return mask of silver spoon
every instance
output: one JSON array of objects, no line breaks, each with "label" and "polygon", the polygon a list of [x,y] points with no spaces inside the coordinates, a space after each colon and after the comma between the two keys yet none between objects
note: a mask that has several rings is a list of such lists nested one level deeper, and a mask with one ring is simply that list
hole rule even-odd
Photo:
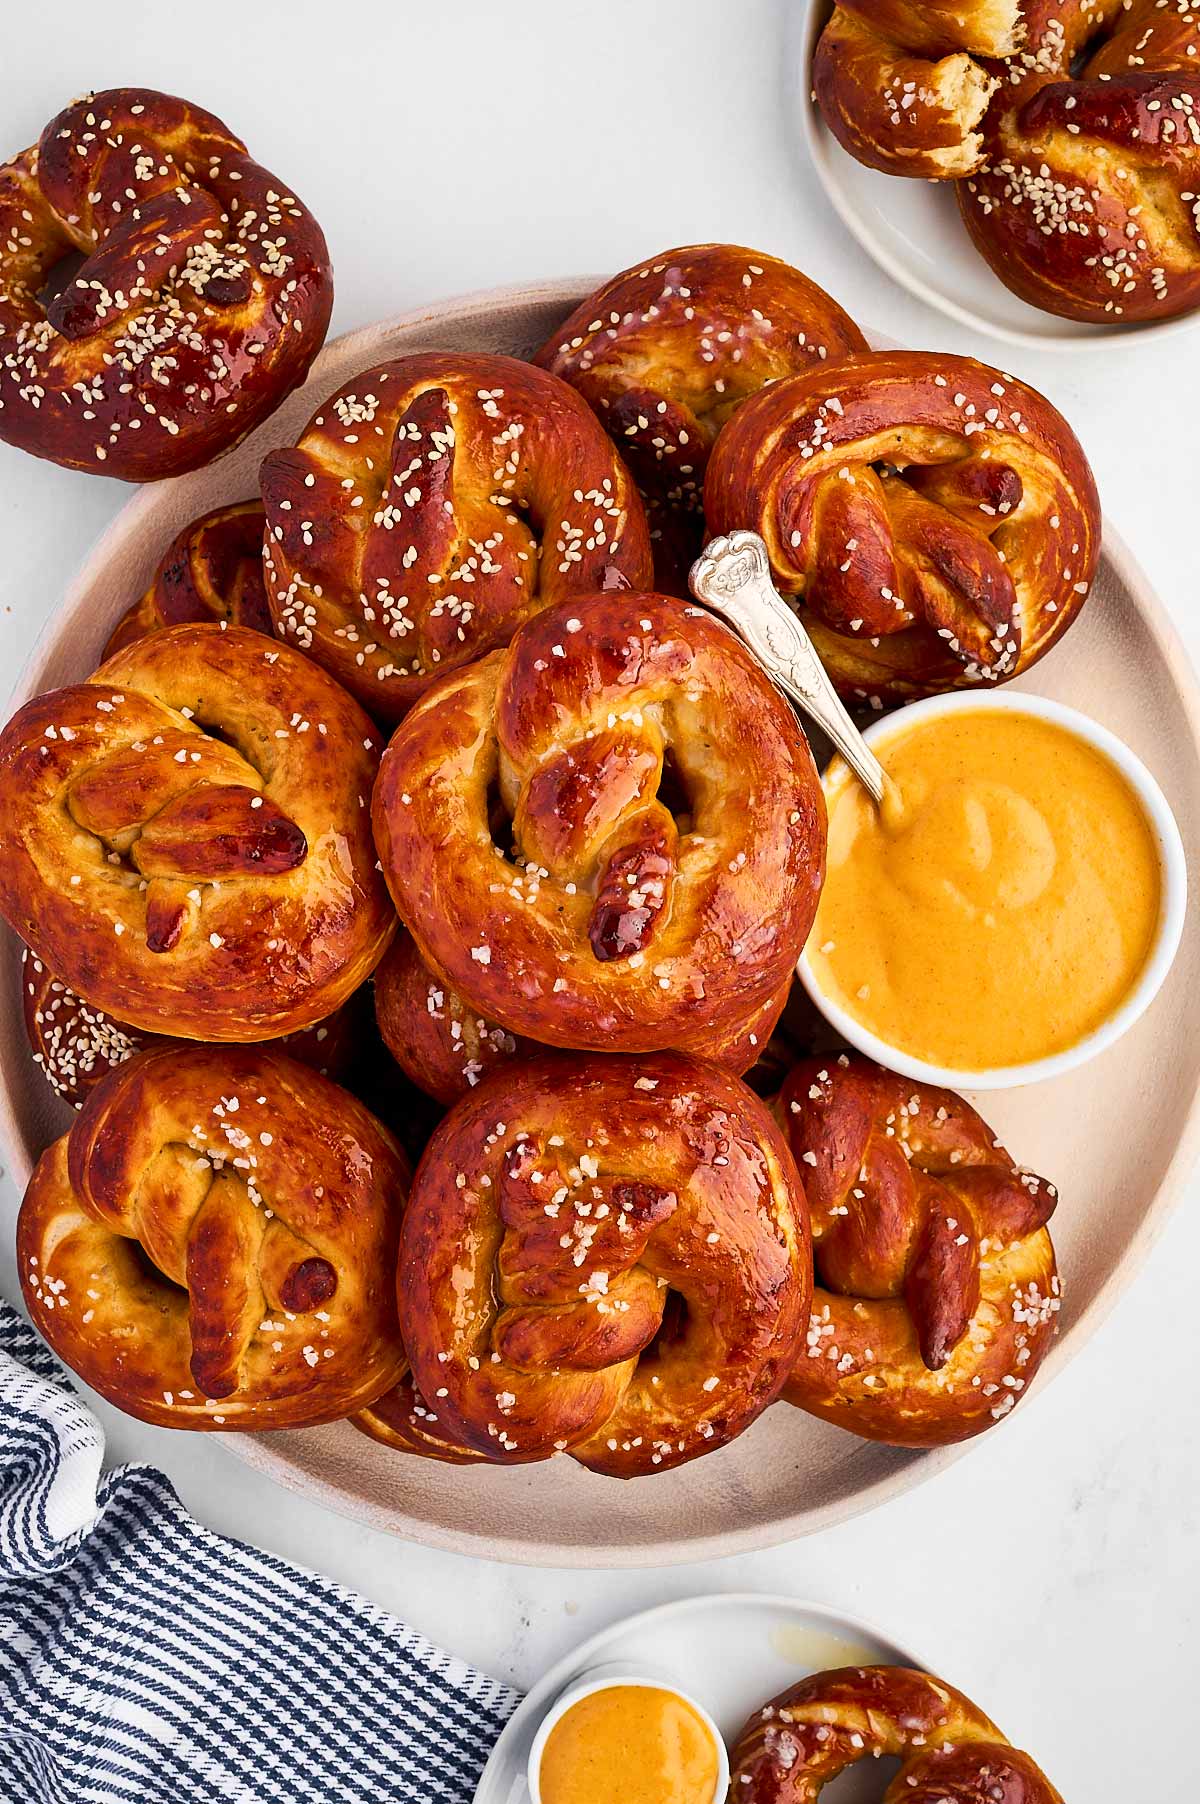
[{"label": "silver spoon", "polygon": [[878,804],[882,804],[887,784],[885,773],[841,702],[803,625],[772,584],[767,546],[754,531],[740,530],[710,541],[692,567],[688,579],[693,594],[728,623],[757,657],[773,681],[801,711],[818,724]]}]

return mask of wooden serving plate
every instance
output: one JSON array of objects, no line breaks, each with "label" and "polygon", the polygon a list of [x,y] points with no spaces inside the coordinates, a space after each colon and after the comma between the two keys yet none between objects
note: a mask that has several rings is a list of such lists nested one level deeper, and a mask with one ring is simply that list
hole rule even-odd
[{"label": "wooden serving plate", "polygon": [[[221,1437],[227,1447],[260,1471],[377,1528],[432,1545],[510,1561],[581,1567],[657,1565],[763,1548],[814,1531],[870,1508],[932,1476],[971,1447],[922,1453],[879,1447],[779,1404],[733,1445],[680,1469],[625,1484],[591,1475],[568,1460],[520,1468],[457,1468],[389,1452],[344,1424],[312,1430]],[[1174,1204],[1200,1144],[1200,1046],[1191,999],[1200,991],[1200,910],[1191,911],[1173,972],[1153,1006],[1119,1046],[1062,1080],[981,1098],[983,1109],[1018,1158],[1058,1182],[1062,1196],[1053,1231],[1066,1286],[1060,1336],[1034,1388],[1039,1388],[1077,1352],[1133,1278]],[[118,615],[141,593],[175,531],[200,512],[254,493],[258,463],[266,450],[295,440],[311,411],[354,373],[391,356],[429,347],[529,354],[595,284],[578,280],[498,290],[453,301],[351,333],[326,347],[305,386],[242,446],[200,472],[145,488],[132,499],[103,538],[44,631],[13,701],[88,675]],[[1099,719],[1128,742],[1158,777],[1180,822],[1194,895],[1200,893],[1200,690],[1165,612],[1118,537],[1106,527],[1102,565],[1092,597],[1066,640],[1018,684],[1055,697]],[[38,1153],[69,1121],[28,1055],[21,1017],[18,942],[5,930],[0,951],[0,1143],[20,1187]]]}]

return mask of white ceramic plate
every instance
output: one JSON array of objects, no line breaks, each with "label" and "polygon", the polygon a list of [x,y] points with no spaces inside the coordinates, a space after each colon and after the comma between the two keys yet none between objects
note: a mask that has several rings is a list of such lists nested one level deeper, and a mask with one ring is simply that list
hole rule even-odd
[{"label": "white ceramic plate", "polygon": [[[927,1668],[925,1662],[868,1625],[841,1613],[781,1596],[734,1594],[701,1597],[663,1605],[613,1625],[570,1653],[540,1680],[507,1724],[485,1768],[475,1795],[475,1804],[530,1804],[525,1775],[533,1737],[545,1712],[575,1676],[603,1662],[625,1661],[670,1675],[712,1715],[729,1746],[753,1711],[809,1673],[845,1665],[890,1664]],[[872,1760],[858,1765],[824,1791],[831,1804],[865,1804],[881,1795],[882,1764]]]},{"label": "white ceramic plate", "polygon": [[[625,1484],[591,1475],[567,1459],[537,1466],[458,1468],[390,1452],[345,1425],[224,1439],[231,1451],[278,1481],[387,1532],[478,1556],[567,1567],[654,1566],[775,1545],[864,1511],[932,1476],[967,1449],[920,1453],[880,1447],[779,1404],[732,1445],[677,1470]],[[1197,1148],[1200,1051],[1192,999],[1200,990],[1200,911],[1192,911],[1174,969],[1156,1002],[1119,1047],[1066,1078],[984,1100],[984,1110],[1018,1158],[1058,1182],[1063,1197],[1053,1230],[1067,1284],[1059,1340],[1044,1366],[1039,1386],[1077,1351],[1134,1275],[1174,1203]],[[580,280],[494,291],[365,328],[327,346],[303,389],[242,446],[203,470],[138,492],[102,539],[47,626],[20,683],[16,700],[89,674],[118,615],[141,593],[176,530],[206,509],[252,494],[262,454],[294,439],[315,407],[353,374],[389,356],[431,346],[526,353],[539,344],[595,283]],[[1194,895],[1200,878],[1200,698],[1183,651],[1160,605],[1119,540],[1109,530],[1094,593],[1065,641],[1020,684],[1091,713],[1127,741],[1158,777],[1183,834]],[[21,1019],[18,944],[6,931],[0,941],[0,1143],[17,1185],[23,1185],[38,1153],[69,1121],[29,1057]]]},{"label": "white ceramic plate", "polygon": [[975,249],[962,222],[952,183],[898,178],[864,166],[844,151],[825,125],[811,95],[811,60],[816,41],[833,9],[832,0],[806,0],[789,18],[787,51],[789,104],[825,193],[847,229],[884,271],[918,298],[956,320],[1006,342],[1038,350],[1050,349],[1096,351],[1123,338],[1166,335],[1192,328],[1200,318],[1197,313],[1145,325],[1103,326],[1067,320],[1032,307],[1010,291]]}]

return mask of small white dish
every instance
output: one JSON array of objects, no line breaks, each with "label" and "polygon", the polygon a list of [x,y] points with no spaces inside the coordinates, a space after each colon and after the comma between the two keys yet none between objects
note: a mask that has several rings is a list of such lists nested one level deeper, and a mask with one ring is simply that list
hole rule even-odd
[{"label": "small white dish", "polygon": [[881,1039],[820,988],[806,950],[796,968],[810,1000],[843,1038],[871,1059],[913,1080],[956,1090],[982,1091],[1014,1088],[1058,1077],[1088,1062],[1120,1039],[1148,1008],[1164,982],[1180,944],[1186,912],[1188,886],[1186,857],[1178,825],[1160,786],[1143,763],[1120,738],[1084,714],[1048,698],[1028,692],[973,690],[937,695],[912,703],[870,724],[862,736],[877,754],[893,738],[903,737],[925,722],[956,713],[1005,711],[1051,722],[1097,750],[1118,769],[1140,802],[1157,844],[1162,884],[1159,921],[1155,941],[1140,976],[1120,1006],[1098,1028],[1061,1052],[1022,1064],[979,1070],[959,1070],[920,1059]]},{"label": "small white dish", "polygon": [[634,1687],[670,1692],[693,1710],[709,1734],[717,1760],[717,1769],[712,1792],[703,1804],[724,1804],[729,1784],[729,1760],[727,1747],[718,1726],[702,1703],[675,1676],[637,1660],[623,1659],[589,1667],[572,1679],[546,1711],[532,1743],[527,1764],[526,1782],[532,1804],[543,1804],[540,1780],[542,1759],[549,1739],[555,1728],[575,1705],[600,1692],[620,1687]]},{"label": "small white dish", "polygon": [[952,319],[1008,343],[1032,349],[1098,352],[1117,341],[1182,332],[1200,322],[1200,312],[1148,324],[1104,326],[1063,319],[1027,304],[1005,286],[974,247],[962,221],[952,183],[899,178],[864,166],[843,150],[826,126],[812,98],[811,63],[817,39],[833,9],[832,0],[808,0],[791,16],[787,49],[790,105],[820,183],[846,228],[877,264],[903,288]]},{"label": "small white dish", "polygon": [[[677,1674],[687,1687],[683,1694],[710,1717],[728,1747],[754,1710],[810,1673],[842,1666],[889,1664],[933,1670],[927,1661],[878,1629],[850,1615],[784,1596],[735,1593],[701,1596],[664,1604],[611,1625],[566,1655],[529,1692],[499,1737],[479,1782],[473,1804],[532,1804],[527,1779],[531,1748],[549,1709],[575,1682],[607,1663],[648,1675],[657,1672]],[[837,1804],[868,1804],[879,1797],[879,1775],[873,1762],[864,1762],[837,1780]]]}]

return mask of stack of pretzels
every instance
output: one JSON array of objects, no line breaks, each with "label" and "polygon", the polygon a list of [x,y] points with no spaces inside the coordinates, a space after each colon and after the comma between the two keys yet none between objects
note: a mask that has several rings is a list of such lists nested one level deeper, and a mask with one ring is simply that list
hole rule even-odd
[{"label": "stack of pretzels", "polygon": [[[374,366],[319,401],[297,443],[269,452],[259,487],[181,530],[82,681],[26,702],[0,734],[0,910],[25,943],[24,1009],[33,1055],[74,1116],[37,1166],[20,1215],[18,1258],[29,1311],[52,1345],[96,1390],[146,1421],[195,1430],[297,1427],[346,1418],[386,1448],[453,1463],[525,1464],[563,1455],[596,1475],[643,1478],[716,1452],[780,1399],[862,1436],[913,1447],[964,1439],[1002,1419],[1029,1387],[1053,1335],[1060,1290],[1049,1232],[1055,1189],[1017,1164],[968,1104],[840,1052],[800,1059],[777,1030],[824,881],[826,824],[820,780],[799,721],[747,647],[687,594],[686,569],[708,535],[751,526],[846,700],[880,709],[939,689],[1006,682],[1057,644],[1085,602],[1098,557],[1098,500],[1085,456],[1056,409],[1027,386],[967,358],[870,350],[855,323],[798,270],[739,245],[673,249],[605,283],[530,360],[433,350]],[[167,310],[202,361],[260,328],[271,262],[244,205],[255,166],[196,109],[130,93],[85,102],[0,180],[37,210],[37,274],[66,236],[90,251],[92,275],[41,321],[8,272],[11,333],[46,406],[18,406],[0,367],[0,431],[69,462],[65,376],[130,334],[136,308]],[[211,225],[135,290],[123,272],[147,221],[83,209],[67,233],[59,143],[75,143],[95,193],[146,156],[145,206],[168,239],[182,191]],[[97,392],[88,428],[135,477],[170,412],[146,429],[136,377],[120,405]],[[243,204],[220,211],[230,159],[240,159]],[[295,284],[311,237],[275,247]],[[222,439],[245,429],[256,402],[243,392]],[[214,430],[220,386],[192,399]]]},{"label": "stack of pretzels", "polygon": [[1066,318],[1103,324],[1169,319],[1200,306],[1200,231],[1195,204],[1200,182],[1200,19],[1192,7],[1155,0],[929,0],[906,6],[891,0],[839,0],[815,50],[813,92],[829,129],[856,159],[890,174],[956,182],[960,209],[971,238],[1001,280],[1030,304]]}]

